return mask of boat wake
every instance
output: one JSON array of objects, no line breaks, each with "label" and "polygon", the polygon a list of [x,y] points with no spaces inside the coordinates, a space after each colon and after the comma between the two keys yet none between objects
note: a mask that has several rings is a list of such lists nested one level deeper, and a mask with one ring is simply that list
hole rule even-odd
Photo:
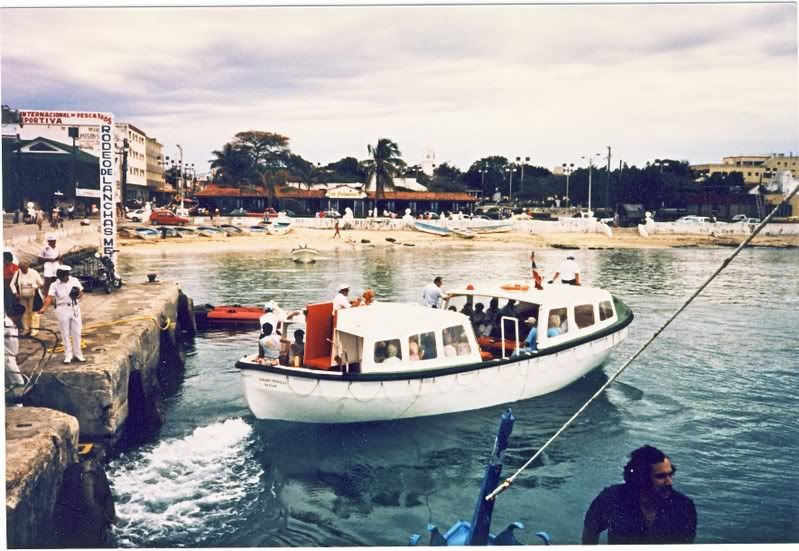
[{"label": "boat wake", "polygon": [[138,450],[112,462],[107,469],[116,503],[117,520],[115,534],[119,546],[126,547],[154,546],[211,545],[218,541],[226,541],[253,512],[247,510],[255,505],[252,495],[271,492],[264,483],[265,475],[256,457],[252,427],[239,417],[198,428],[188,436],[166,440]]}]

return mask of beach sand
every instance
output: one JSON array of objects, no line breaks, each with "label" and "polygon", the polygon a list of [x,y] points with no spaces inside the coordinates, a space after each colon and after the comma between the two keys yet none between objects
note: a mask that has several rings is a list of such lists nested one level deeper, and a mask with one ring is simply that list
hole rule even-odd
[{"label": "beach sand", "polygon": [[[703,235],[653,235],[642,237],[635,228],[615,229],[612,237],[596,233],[570,233],[530,234],[515,232],[477,235],[474,239],[462,239],[454,236],[442,237],[410,230],[389,230],[381,231],[359,230],[341,230],[341,238],[333,238],[333,229],[294,228],[282,237],[263,234],[235,234],[228,237],[212,238],[198,236],[152,240],[128,239],[119,239],[119,245],[125,253],[145,254],[179,250],[197,253],[251,251],[288,251],[301,245],[306,245],[322,252],[346,251],[374,247],[413,247],[431,249],[454,248],[533,250],[560,249],[614,249],[631,248],[648,249],[683,247],[736,247],[745,239],[744,235],[719,237]],[[799,247],[799,236],[757,236],[749,246],[764,246],[780,248]]]}]

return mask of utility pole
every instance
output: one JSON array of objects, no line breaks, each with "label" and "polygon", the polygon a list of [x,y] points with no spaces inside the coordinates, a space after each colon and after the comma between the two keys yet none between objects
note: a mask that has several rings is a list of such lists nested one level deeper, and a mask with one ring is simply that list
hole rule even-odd
[{"label": "utility pole", "polygon": [[611,146],[607,146],[608,151],[607,164],[607,178],[606,187],[605,208],[607,212],[609,201],[609,191],[611,175]]},{"label": "utility pole", "polygon": [[589,171],[588,194],[588,210],[589,216],[592,216],[591,206],[592,192],[592,179],[593,157],[600,157],[601,154],[598,153],[593,155],[582,156],[583,159],[588,158],[589,162]]},{"label": "utility pole", "polygon": [[530,161],[530,157],[524,157],[523,161],[521,157],[516,157],[516,159],[517,163],[521,163],[521,171],[519,187],[519,189],[520,193],[523,189],[524,166],[526,163]]},{"label": "utility pole", "polygon": [[123,138],[122,157],[121,178],[120,185],[121,203],[123,210],[126,196],[127,181],[128,163],[128,153],[129,143],[127,138]]},{"label": "utility pole", "polygon": [[76,140],[79,136],[79,127],[68,127],[68,134],[72,139],[72,156],[71,179],[71,184],[75,186],[75,192],[77,198],[77,189],[78,185],[76,173]]},{"label": "utility pole", "polygon": [[185,182],[183,166],[183,152],[181,144],[176,144],[177,148],[178,148],[180,153],[179,170],[179,178],[178,182],[179,186],[180,210],[183,213],[184,203],[184,192]]}]

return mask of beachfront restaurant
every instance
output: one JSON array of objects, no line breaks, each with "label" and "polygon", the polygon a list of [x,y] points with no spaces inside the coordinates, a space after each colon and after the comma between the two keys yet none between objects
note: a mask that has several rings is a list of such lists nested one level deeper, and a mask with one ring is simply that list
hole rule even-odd
[{"label": "beachfront restaurant", "polygon": [[[363,184],[355,183],[335,183],[333,184],[316,184],[307,189],[291,186],[276,189],[271,206],[278,210],[290,210],[298,216],[313,216],[317,213],[333,210],[343,214],[346,208],[351,208],[355,217],[366,217],[371,209],[375,209],[375,190],[363,190]],[[469,215],[479,199],[472,194],[460,192],[441,192],[398,190],[386,190],[378,203],[380,214],[387,211],[401,217],[408,208],[414,216],[427,212],[462,212]],[[212,183],[196,194],[199,206],[212,210],[219,209],[220,213],[225,214],[238,209],[243,209],[249,212],[263,212],[270,204],[263,186],[244,185],[236,187],[219,185]]]}]

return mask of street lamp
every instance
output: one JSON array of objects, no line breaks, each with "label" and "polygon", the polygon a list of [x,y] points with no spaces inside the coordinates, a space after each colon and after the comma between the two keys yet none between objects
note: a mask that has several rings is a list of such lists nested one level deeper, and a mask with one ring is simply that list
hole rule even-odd
[{"label": "street lamp", "polygon": [[562,167],[563,171],[566,176],[566,196],[567,202],[570,207],[569,186],[569,179],[570,175],[574,170],[574,163],[562,163]]},{"label": "street lamp", "polygon": [[180,154],[179,168],[180,166],[179,178],[180,176],[179,185],[180,211],[183,212],[184,206],[184,192],[185,182],[183,164],[183,150],[181,144],[175,144],[179,150]]},{"label": "street lamp", "polygon": [[522,157],[516,157],[516,162],[521,165],[521,171],[520,178],[519,187],[520,193],[523,188],[524,168],[525,164],[530,162],[530,157],[528,156],[523,158],[525,159],[522,162]]},{"label": "street lamp", "polygon": [[485,176],[488,171],[486,167],[486,164],[484,162],[483,166],[484,167],[478,171],[481,173],[481,192],[485,192]]},{"label": "street lamp", "polygon": [[587,155],[581,156],[581,159],[588,159],[589,163],[589,175],[588,198],[588,212],[589,216],[592,216],[591,205],[592,183],[592,177],[593,159],[601,156],[600,152],[592,155]]},{"label": "street lamp", "polygon": [[506,172],[508,172],[509,176],[509,203],[512,204],[512,176],[515,171],[516,171],[516,167],[511,164],[509,167],[506,167]]}]

